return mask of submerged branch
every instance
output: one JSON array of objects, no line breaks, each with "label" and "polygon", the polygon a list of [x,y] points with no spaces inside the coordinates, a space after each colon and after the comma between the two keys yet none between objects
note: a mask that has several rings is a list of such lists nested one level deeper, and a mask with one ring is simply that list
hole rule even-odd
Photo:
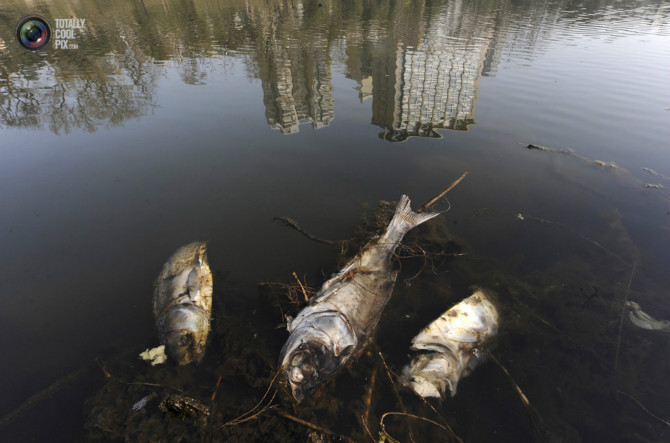
[{"label": "submerged branch", "polygon": [[26,400],[17,408],[13,411],[0,418],[0,429],[5,426],[11,423],[20,416],[65,387],[80,378],[93,367],[89,365],[61,378],[46,388],[31,396]]},{"label": "submerged branch", "polygon": [[326,428],[317,425],[300,418],[296,417],[281,410],[277,410],[277,414],[289,420],[293,421],[309,428],[325,434],[340,438],[341,439],[348,442],[354,442],[354,440],[350,438],[336,433]]},{"label": "submerged branch", "polygon": [[222,427],[231,426],[237,425],[242,423],[256,418],[266,411],[273,408],[277,407],[279,405],[271,405],[277,393],[276,389],[269,401],[266,405],[259,409],[258,409],[263,403],[267,397],[279,374],[278,370],[273,377],[265,393],[261,399],[253,408],[234,419],[227,422],[222,425]]},{"label": "submerged branch", "polygon": [[647,414],[668,426],[670,426],[670,422],[659,417],[648,410],[641,402],[631,395],[623,391],[619,390],[616,391],[619,393],[625,395],[637,403]]},{"label": "submerged branch", "polygon": [[318,237],[313,235],[306,231],[301,227],[293,220],[289,218],[285,217],[274,217],[273,221],[280,221],[287,226],[296,230],[304,235],[310,239],[315,241],[321,243],[329,245],[334,245],[344,241],[337,241],[322,239]]}]

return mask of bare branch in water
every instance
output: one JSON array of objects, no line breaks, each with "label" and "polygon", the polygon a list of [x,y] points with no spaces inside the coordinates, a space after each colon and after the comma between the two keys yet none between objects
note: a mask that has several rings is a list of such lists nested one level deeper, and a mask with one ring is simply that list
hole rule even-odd
[{"label": "bare branch in water", "polygon": [[301,233],[310,239],[315,241],[321,243],[329,245],[334,245],[340,243],[340,241],[337,241],[322,239],[307,232],[301,227],[293,220],[289,218],[285,217],[274,217],[273,221],[280,221],[285,224],[285,225],[294,229]]},{"label": "bare branch in water", "polygon": [[354,442],[354,440],[350,438],[336,433],[326,428],[317,425],[287,413],[281,410],[277,410],[277,414],[285,418],[322,433],[336,437],[348,442]]},{"label": "bare branch in water", "polygon": [[231,426],[237,425],[242,423],[256,418],[268,410],[276,407],[279,405],[271,405],[277,393],[277,389],[275,391],[270,399],[266,405],[259,409],[259,407],[263,404],[279,374],[278,370],[273,377],[265,393],[261,399],[253,408],[234,419],[222,425],[222,427]]},{"label": "bare branch in water", "polygon": [[468,172],[465,172],[446,189],[434,197],[428,202],[422,206],[417,210],[417,213],[421,213],[427,209],[440,199],[449,192],[463,180],[468,174]]},{"label": "bare branch in water", "polygon": [[384,420],[387,416],[394,415],[402,416],[414,419],[423,421],[434,425],[448,432],[453,435],[452,431],[441,424],[430,419],[423,417],[411,414],[404,412],[386,412],[381,416],[380,424],[382,431],[390,441],[399,442],[399,441],[393,438],[385,429]]}]

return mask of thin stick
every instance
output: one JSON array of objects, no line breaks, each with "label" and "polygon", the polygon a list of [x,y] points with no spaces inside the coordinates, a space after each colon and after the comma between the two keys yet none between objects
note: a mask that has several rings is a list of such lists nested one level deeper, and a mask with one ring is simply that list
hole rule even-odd
[{"label": "thin stick", "polygon": [[[163,385],[159,384],[143,382],[128,382],[127,385],[143,385],[157,387],[164,387]],[[177,390],[177,391],[182,392],[181,390]]]},{"label": "thin stick", "polygon": [[615,355],[614,368],[615,376],[618,372],[619,360],[620,349],[622,334],[623,325],[626,307],[628,300],[630,289],[633,279],[637,264],[637,261],[634,261],[631,270],[628,280],[621,309],[620,319],[618,331],[618,335],[616,351]]},{"label": "thin stick", "polygon": [[306,231],[301,227],[293,220],[289,218],[285,217],[274,217],[273,220],[280,221],[285,224],[285,225],[294,229],[301,233],[310,239],[324,244],[333,245],[339,243],[336,241],[322,239],[311,234]]},{"label": "thin stick", "polygon": [[528,399],[519,386],[514,380],[507,369],[505,367],[499,360],[495,358],[491,352],[486,351],[487,356],[489,357],[500,367],[514,387],[521,400],[529,414],[533,426],[538,434],[538,438],[542,441],[547,429],[547,427],[538,411],[533,406]]},{"label": "thin stick", "polygon": [[424,211],[431,206],[445,195],[461,182],[468,174],[468,172],[465,172],[447,188],[417,210],[416,213],[420,213]]},{"label": "thin stick", "polygon": [[511,376],[508,371],[502,363],[495,358],[491,353],[487,351],[487,355],[501,368],[508,378],[513,385],[523,403],[526,408],[532,408],[532,407],[527,397],[518,385]]},{"label": "thin stick", "polygon": [[[399,404],[401,407],[404,413],[406,413],[406,409],[394,382],[391,374],[391,370],[389,369],[381,352],[378,352],[379,355],[383,364],[386,369],[386,372],[395,394]],[[408,424],[409,436],[411,441],[414,442],[414,439],[411,425]],[[396,441],[389,435],[384,431],[384,432],[392,441]],[[380,422],[383,430],[383,423]],[[381,421],[383,422],[383,417]]]},{"label": "thin stick", "polygon": [[443,420],[444,425],[451,434],[459,443],[463,443],[463,441],[451,428],[448,424],[446,420],[441,415],[427,400],[416,393],[410,384],[387,367],[385,363],[382,356],[382,360],[386,369],[387,373],[392,375],[404,386],[412,392],[416,394],[426,406],[434,412],[436,416]]},{"label": "thin stick", "polygon": [[305,290],[296,273],[297,272],[292,272],[292,274],[295,279],[299,285],[301,289],[305,299],[305,301],[309,301],[309,299]]},{"label": "thin stick", "polygon": [[309,428],[320,432],[326,434],[341,438],[342,440],[353,442],[354,440],[348,437],[340,435],[328,429],[312,423],[300,418],[294,416],[286,412],[281,410],[277,410],[277,414],[289,420],[293,421]]},{"label": "thin stick", "polygon": [[81,377],[91,368],[91,366],[87,366],[63,377],[41,391],[31,396],[17,408],[13,411],[0,418],[0,428],[12,422],[26,412],[41,402],[47,399],[65,387]]},{"label": "thin stick", "polygon": [[366,417],[362,415],[361,416],[361,420],[365,430],[368,436],[369,436],[373,443],[378,443],[378,440],[374,438],[369,428],[368,422]]},{"label": "thin stick", "polygon": [[380,425],[384,433],[390,440],[394,441],[398,441],[389,435],[385,428],[384,421],[385,417],[392,415],[398,415],[424,421],[432,424],[448,432],[452,432],[441,424],[427,418],[411,414],[404,412],[387,412],[382,415],[380,422]]},{"label": "thin stick", "polygon": [[668,426],[670,426],[670,422],[659,417],[654,414],[647,409],[641,402],[631,395],[623,391],[619,390],[616,391],[618,392],[625,395],[637,403],[646,413]]},{"label": "thin stick", "polygon": [[[246,412],[242,414],[238,417],[222,425],[222,427],[238,424],[247,421],[247,416],[255,411],[263,402],[267,396],[271,389],[275,381],[278,376],[280,371],[277,371],[272,380],[265,393],[261,399],[253,408]],[[267,405],[271,404],[275,397],[277,392],[276,390],[270,401]],[[261,412],[269,408],[268,406],[261,409]],[[251,415],[255,418],[259,413]]]},{"label": "thin stick", "polygon": [[104,364],[100,358],[96,358],[95,361],[98,365],[102,371],[106,378],[112,378],[112,376],[110,372],[108,371],[104,365]]},{"label": "thin stick", "polygon": [[219,376],[213,393],[211,397],[211,400],[214,401],[218,390],[222,379],[222,376]]},{"label": "thin stick", "polygon": [[365,400],[366,409],[363,418],[363,425],[367,426],[371,406],[372,396],[375,384],[377,373],[378,367],[379,366],[375,365],[371,374],[370,386],[369,387]]},{"label": "thin stick", "polygon": [[280,405],[273,405],[271,404],[275,397],[277,393],[276,389],[267,406],[265,406],[257,411],[257,412],[253,414],[243,418],[239,417],[224,424],[222,427],[229,426],[234,426],[255,419],[262,414],[268,410],[273,409],[278,407]]}]

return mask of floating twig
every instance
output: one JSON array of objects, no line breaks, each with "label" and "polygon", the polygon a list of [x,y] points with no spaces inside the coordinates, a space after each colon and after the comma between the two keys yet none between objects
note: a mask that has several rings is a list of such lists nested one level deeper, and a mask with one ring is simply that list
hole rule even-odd
[{"label": "floating twig", "polygon": [[294,229],[301,233],[310,239],[323,244],[334,245],[347,240],[341,241],[336,241],[323,239],[313,235],[306,231],[301,227],[293,220],[289,218],[285,217],[274,217],[273,220],[280,221],[285,224],[285,225]]},{"label": "floating twig", "polygon": [[420,213],[426,210],[450,191],[462,181],[468,174],[468,172],[465,172],[446,189],[434,197],[428,202],[419,208],[416,212]]}]

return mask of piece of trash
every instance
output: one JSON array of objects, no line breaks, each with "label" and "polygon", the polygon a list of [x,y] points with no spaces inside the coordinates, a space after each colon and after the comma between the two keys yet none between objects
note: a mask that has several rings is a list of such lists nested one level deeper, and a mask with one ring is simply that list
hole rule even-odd
[{"label": "piece of trash", "polygon": [[665,187],[661,184],[646,184],[645,183],[644,188],[649,189],[661,189]]},{"label": "piece of trash", "polygon": [[199,400],[178,394],[173,394],[165,397],[159,406],[159,410],[164,413],[177,416],[183,419],[194,417],[206,417],[210,415],[210,407],[205,403]]},{"label": "piece of trash", "polygon": [[530,144],[525,147],[528,149],[545,150],[549,149],[547,148],[542,146],[531,144]]},{"label": "piece of trash", "polygon": [[524,220],[525,220],[524,216],[520,213],[519,213],[514,216],[518,219],[523,221]]},{"label": "piece of trash", "polygon": [[204,356],[207,337],[209,332],[212,303],[213,285],[212,275],[207,261],[206,242],[194,242],[180,248],[168,259],[156,280],[153,301],[153,309],[160,340],[167,348],[169,355],[181,365],[185,365],[194,361],[200,362]]},{"label": "piece of trash", "polygon": [[147,349],[143,352],[138,355],[144,360],[151,362],[152,366],[165,363],[167,359],[167,355],[165,353],[165,345],[161,345],[152,349]]},{"label": "piece of trash", "polygon": [[373,239],[333,277],[325,283],[317,294],[310,298],[309,304],[288,325],[290,336],[281,351],[279,363],[295,399],[300,402],[321,383],[334,375],[354,357],[373,333],[383,310],[391,296],[397,272],[392,269],[393,254],[405,234],[415,227],[440,214],[435,212],[416,213],[411,210],[409,197],[403,195],[397,205],[393,218],[382,236]]},{"label": "piece of trash", "polygon": [[665,331],[670,332],[670,321],[666,320],[656,320],[646,313],[642,311],[640,305],[635,302],[627,301],[626,306],[630,309],[629,314],[629,318],[633,324],[643,329]]},{"label": "piece of trash", "polygon": [[448,388],[453,398],[456,393],[458,381],[466,376],[482,361],[486,350],[496,335],[499,327],[499,315],[491,294],[478,287],[473,294],[448,310],[431,323],[412,340],[411,350],[420,351],[403,370],[403,376],[409,383],[416,393],[422,397],[443,397]]},{"label": "piece of trash", "polygon": [[135,412],[142,410],[150,400],[151,400],[157,396],[156,393],[151,393],[141,399],[132,406],[132,410]]}]

